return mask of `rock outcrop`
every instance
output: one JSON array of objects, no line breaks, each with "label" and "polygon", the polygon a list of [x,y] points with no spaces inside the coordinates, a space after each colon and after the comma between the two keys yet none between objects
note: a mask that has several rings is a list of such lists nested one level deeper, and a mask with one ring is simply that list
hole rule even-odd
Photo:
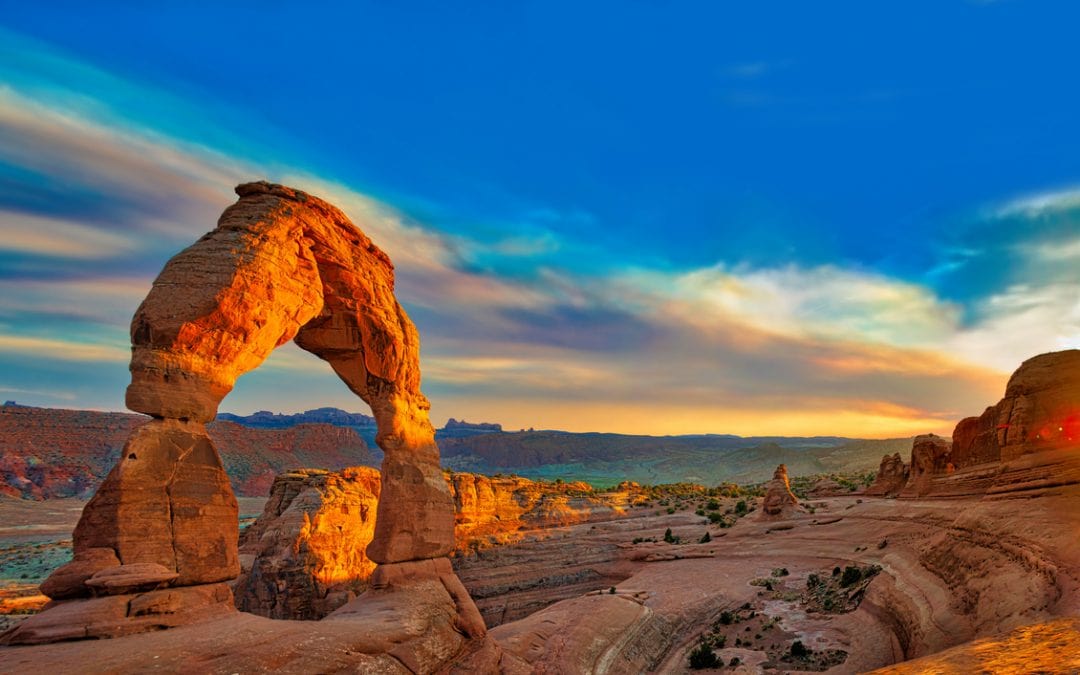
[{"label": "rock outcrop", "polygon": [[913,445],[909,480],[900,495],[904,497],[934,496],[943,497],[982,496],[1004,498],[1022,493],[1028,496],[1080,483],[1080,349],[1038,355],[1024,362],[1010,378],[1003,399],[980,416],[967,418],[958,423],[953,433],[952,443],[932,435],[917,437]]},{"label": "rock outcrop", "polygon": [[981,416],[964,419],[957,425],[953,438],[952,460],[957,469],[989,462],[1014,460],[1026,454],[1075,446],[1080,442],[1080,349],[1040,355],[1025,361],[1010,378],[1003,398],[998,404],[987,409]]},{"label": "rock outcrop", "polygon": [[281,475],[275,481],[263,513],[244,534],[239,547],[243,570],[233,585],[238,609],[277,619],[320,619],[366,590],[376,564],[365,555],[367,547],[373,539],[381,481],[377,470],[367,467],[356,467],[334,473],[315,469],[299,470]]},{"label": "rock outcrop", "polygon": [[929,493],[933,476],[952,472],[954,468],[950,460],[951,442],[932,433],[916,437],[913,444],[908,480],[902,491],[903,496],[923,496]]},{"label": "rock outcrop", "polygon": [[797,511],[799,504],[798,500],[791,490],[786,467],[782,464],[776,468],[772,479],[765,484],[765,495],[762,501],[761,519],[781,519],[789,517]]},{"label": "rock outcrop", "polygon": [[[415,327],[394,296],[393,266],[387,257],[335,207],[299,191],[265,182],[238,186],[239,201],[224,212],[217,227],[168,262],[133,318],[131,373],[126,406],[154,418],[133,432],[118,462],[86,507],[73,536],[76,556],[90,549],[113,549],[120,565],[96,573],[82,585],[64,583],[73,596],[94,594],[93,578],[124,566],[154,564],[174,574],[170,588],[149,593],[202,594],[211,606],[229,605],[229,593],[213,590],[239,574],[237,503],[217,451],[205,428],[239,376],[259,366],[274,348],[290,340],[329,363],[346,385],[370,406],[379,429],[375,440],[384,452],[381,490],[374,533],[365,555],[381,565],[374,588],[361,599],[376,610],[346,612],[376,621],[376,617],[411,612],[418,593],[443,608],[440,614],[424,612],[424,640],[391,639],[397,660],[430,672],[486,635],[484,624],[446,559],[454,544],[454,505],[442,473],[427,400],[420,391],[419,340]],[[94,597],[89,603],[118,602],[98,620],[95,609],[77,608],[78,601],[61,603],[22,623],[6,640],[10,643],[109,635],[147,629],[140,621],[143,594]],[[72,630],[62,635],[48,631],[65,612]],[[432,658],[432,639],[445,647],[440,657]],[[170,604],[147,600],[152,608]],[[442,613],[454,620],[442,624]],[[432,596],[429,587],[443,589]]]},{"label": "rock outcrop", "polygon": [[904,462],[899,452],[892,455],[886,455],[882,457],[881,463],[873,483],[863,493],[869,496],[897,496],[907,483],[910,471],[909,465]]},{"label": "rock outcrop", "polygon": [[[238,609],[273,618],[313,620],[326,616],[369,587],[375,565],[364,553],[373,537],[380,489],[380,473],[364,466],[337,472],[309,469],[293,471],[277,477],[262,516],[243,534],[240,550],[243,572],[233,585]],[[462,553],[520,540],[531,530],[618,518],[628,514],[633,506],[649,500],[649,493],[635,483],[625,483],[612,490],[600,492],[585,483],[536,482],[518,477],[491,477],[454,472],[445,476],[455,504],[455,537],[457,550]]]}]

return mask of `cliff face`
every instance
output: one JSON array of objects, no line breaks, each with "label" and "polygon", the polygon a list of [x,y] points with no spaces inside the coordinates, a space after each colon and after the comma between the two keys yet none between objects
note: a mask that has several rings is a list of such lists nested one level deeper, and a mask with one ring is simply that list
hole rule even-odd
[{"label": "cliff face", "polygon": [[[366,588],[375,566],[364,552],[374,533],[376,508],[381,488],[379,472],[365,466],[334,472],[307,469],[277,476],[263,514],[242,537],[240,551],[243,572],[233,586],[238,609],[279,619],[320,619]],[[454,500],[456,548],[461,552],[519,539],[530,529],[615,518],[625,515],[634,505],[648,501],[649,494],[635,483],[623,483],[612,491],[598,492],[585,483],[543,483],[515,477],[494,478],[456,472],[445,477]]]},{"label": "cliff face", "polygon": [[[932,496],[957,497],[985,495],[993,499],[1021,494],[1031,496],[1080,483],[1080,349],[1040,354],[1024,362],[1010,378],[1003,398],[977,417],[966,418],[956,425],[951,443],[933,435],[919,436],[913,443],[909,477],[900,495],[904,497]],[[882,483],[892,480],[887,474],[895,470],[895,461],[883,461],[877,480]]]},{"label": "cliff face", "polygon": [[[134,429],[149,422],[149,418],[140,415],[6,405],[0,407],[0,494],[31,499],[70,497],[87,497],[95,491],[119,456],[124,444]],[[284,429],[260,429],[219,421],[207,425],[210,438],[219,449],[227,473],[237,494],[244,496],[265,496],[276,475],[293,467],[315,465],[335,469],[362,464],[374,464],[375,460],[362,438],[350,429],[324,424],[306,424]]]}]

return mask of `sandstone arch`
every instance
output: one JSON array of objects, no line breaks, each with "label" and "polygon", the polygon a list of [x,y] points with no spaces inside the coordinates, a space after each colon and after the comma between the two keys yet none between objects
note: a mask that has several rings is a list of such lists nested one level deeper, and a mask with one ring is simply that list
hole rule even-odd
[{"label": "sandstone arch", "polygon": [[[425,585],[424,602],[446,603],[455,630],[467,639],[486,635],[482,619],[445,557],[454,547],[454,505],[442,474],[427,400],[420,391],[419,341],[416,329],[395,298],[392,261],[334,206],[289,187],[260,182],[237,186],[238,201],[223,212],[217,227],[168,262],[132,320],[131,382],[125,399],[129,408],[154,418],[131,435],[120,459],[86,508],[74,534],[75,559],[52,575],[41,588],[54,599],[74,599],[67,617],[57,607],[28,622],[17,641],[102,637],[175,625],[204,614],[207,604],[231,612],[231,595],[222,583],[239,575],[237,504],[217,452],[204,429],[239,376],[259,366],[273,349],[290,340],[328,362],[348,387],[370,405],[378,425],[376,441],[385,453],[374,538],[366,554],[380,566],[372,580],[375,592]],[[125,595],[124,603],[106,607],[101,597],[77,600],[92,595]],[[353,607],[343,615],[363,618],[366,610]],[[79,614],[73,634],[71,613]],[[97,603],[79,610],[78,603]]]}]

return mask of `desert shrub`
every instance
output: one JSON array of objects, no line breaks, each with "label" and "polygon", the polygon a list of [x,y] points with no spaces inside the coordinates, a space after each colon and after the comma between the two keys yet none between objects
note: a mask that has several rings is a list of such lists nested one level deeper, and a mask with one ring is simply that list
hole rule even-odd
[{"label": "desert shrub", "polygon": [[722,625],[728,625],[732,624],[735,620],[735,615],[731,611],[725,610],[721,613],[719,620]]},{"label": "desert shrub", "polygon": [[709,532],[705,532],[705,533],[701,538],[698,543],[709,543],[711,540],[711,536]]},{"label": "desert shrub", "polygon": [[739,657],[732,657],[732,659],[730,660],[728,665],[731,667],[735,667],[739,665],[741,661]]},{"label": "desert shrub", "polygon": [[790,653],[792,657],[801,658],[807,656],[810,652],[800,640],[796,640],[791,644]]},{"label": "desert shrub", "polygon": [[710,499],[705,507],[709,510],[719,510],[721,504],[715,499]]},{"label": "desert shrub", "polygon": [[688,659],[690,668],[695,669],[718,668],[721,663],[709,645],[703,640],[690,652]]},{"label": "desert shrub", "polygon": [[786,568],[774,568],[772,571],[772,576],[777,577],[789,576],[789,570]]},{"label": "desert shrub", "polygon": [[609,594],[613,595],[616,594],[616,589],[614,586],[609,588]]},{"label": "desert shrub", "polygon": [[668,515],[673,514],[677,511],[676,510],[674,507],[669,507],[666,511]]},{"label": "desert shrub", "polygon": [[835,566],[832,572],[832,576],[839,576],[841,573],[841,569],[839,566]]},{"label": "desert shrub", "polygon": [[695,515],[701,516],[705,516],[705,512],[704,509],[699,508],[695,511]]},{"label": "desert shrub", "polygon": [[664,534],[663,539],[666,543],[677,543],[677,538],[673,536],[671,528],[667,528]]},{"label": "desert shrub", "polygon": [[735,509],[735,513],[741,516],[746,514],[749,510],[747,503],[744,499],[737,502]]},{"label": "desert shrub", "polygon": [[807,588],[812,588],[817,586],[821,584],[821,578],[816,574],[813,573],[808,576],[807,581]]},{"label": "desert shrub", "polygon": [[862,578],[862,573],[859,567],[855,566],[847,566],[843,571],[840,581],[841,587],[847,587],[859,582]]}]

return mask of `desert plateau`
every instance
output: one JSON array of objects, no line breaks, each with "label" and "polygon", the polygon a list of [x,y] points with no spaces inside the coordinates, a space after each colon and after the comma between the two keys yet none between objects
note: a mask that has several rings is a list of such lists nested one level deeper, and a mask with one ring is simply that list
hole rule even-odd
[{"label": "desert plateau", "polygon": [[0,675],[88,673],[486,675],[1080,674],[1080,164],[1080,98],[1071,82],[1078,7],[1012,1],[765,3],[283,3],[252,4],[8,3],[0,22]]}]

